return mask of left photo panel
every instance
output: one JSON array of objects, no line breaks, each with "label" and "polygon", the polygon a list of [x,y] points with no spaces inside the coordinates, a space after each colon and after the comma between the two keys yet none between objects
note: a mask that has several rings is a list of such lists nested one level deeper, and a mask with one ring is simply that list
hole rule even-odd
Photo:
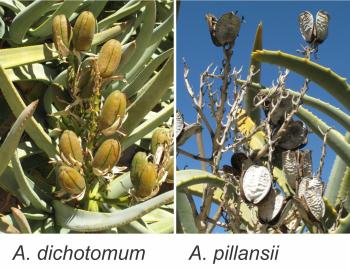
[{"label": "left photo panel", "polygon": [[173,137],[174,121],[174,5],[173,1],[0,1],[0,233],[174,233],[174,191],[173,187],[174,161]]}]

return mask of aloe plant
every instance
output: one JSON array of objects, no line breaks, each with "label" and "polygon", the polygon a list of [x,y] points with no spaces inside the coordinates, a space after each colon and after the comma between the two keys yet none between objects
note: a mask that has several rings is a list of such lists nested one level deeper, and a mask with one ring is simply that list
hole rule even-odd
[{"label": "aloe plant", "polygon": [[[305,20],[299,20],[302,35],[308,44],[300,51],[303,55],[292,55],[281,51],[273,51],[265,49],[262,42],[263,22],[257,28],[246,79],[240,78],[242,71],[232,67],[232,53],[241,53],[234,46],[236,40],[232,33],[241,30],[237,13],[229,12],[216,19],[211,13],[206,16],[209,28],[209,33],[214,45],[222,48],[222,65],[219,71],[210,65],[200,76],[200,85],[198,91],[192,86],[189,76],[190,68],[185,62],[184,71],[185,84],[193,105],[200,118],[203,130],[210,134],[205,137],[201,132],[196,135],[208,138],[201,143],[197,140],[199,154],[184,150],[181,142],[178,146],[178,152],[184,156],[205,164],[202,170],[191,168],[177,171],[177,232],[186,233],[211,233],[217,227],[229,233],[350,233],[349,192],[349,112],[333,105],[329,101],[309,96],[308,89],[313,82],[326,91],[348,110],[349,108],[349,85],[346,78],[329,68],[318,63],[318,57],[322,57],[322,43],[327,37],[329,17],[328,12],[320,11],[317,15],[323,18],[310,26],[315,29],[312,33],[305,30]],[[264,63],[276,65],[282,71],[272,86],[262,85]],[[333,150],[336,155],[334,165],[326,186],[321,178],[325,158],[327,153],[327,149]],[[303,148],[308,142],[307,137],[310,130],[323,141],[321,155],[315,155],[309,150]],[[291,71],[305,78],[301,88],[286,88],[286,82]],[[329,116],[346,130],[346,134],[325,122],[314,113],[309,110],[308,105],[320,113]],[[186,115],[178,121],[179,137],[189,124],[183,124]],[[227,155],[231,156],[231,165],[224,165],[223,158],[228,159]],[[311,158],[321,160],[313,170]],[[232,82],[234,90],[233,97],[228,89]],[[308,12],[303,12],[299,16],[313,16]],[[319,23],[324,23],[322,30]]]},{"label": "aloe plant", "polygon": [[[173,1],[65,1],[54,3],[47,1],[15,1],[0,1],[0,103],[0,186],[13,202],[4,205],[0,215],[0,232],[19,233],[57,233],[80,232],[137,233],[171,233],[173,229],[173,174],[171,165],[173,150],[172,140],[173,118]],[[140,151],[144,152],[148,160],[133,171],[131,163],[135,154]],[[133,174],[143,171],[147,176],[149,168],[143,169],[145,165],[152,167],[153,181],[145,180],[136,181]],[[170,139],[157,141],[157,126],[167,130]],[[138,187],[152,187],[141,195]]]}]

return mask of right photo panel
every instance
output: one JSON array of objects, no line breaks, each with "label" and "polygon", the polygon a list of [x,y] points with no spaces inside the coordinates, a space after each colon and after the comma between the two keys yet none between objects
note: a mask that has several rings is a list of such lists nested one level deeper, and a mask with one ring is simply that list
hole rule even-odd
[{"label": "right photo panel", "polygon": [[176,118],[176,216],[176,233],[300,233],[350,233],[350,86],[347,81],[350,74],[348,47],[350,36],[343,25],[348,25],[350,2],[299,2],[179,1],[177,5],[176,38],[177,55],[176,94],[177,105]]}]

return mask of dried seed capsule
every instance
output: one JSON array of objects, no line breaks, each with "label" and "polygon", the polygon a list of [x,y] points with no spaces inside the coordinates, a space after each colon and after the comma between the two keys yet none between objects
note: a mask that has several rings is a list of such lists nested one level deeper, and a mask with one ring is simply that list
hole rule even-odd
[{"label": "dried seed capsule", "polygon": [[266,114],[273,109],[274,109],[274,111],[271,115],[271,123],[276,126],[277,125],[281,124],[284,120],[286,115],[287,115],[292,111],[293,107],[293,97],[294,96],[290,95],[288,97],[282,98],[282,99],[279,105],[275,110],[274,106],[277,101],[276,98],[272,98],[271,100],[267,101],[267,107],[269,107],[265,111]]},{"label": "dried seed capsule", "polygon": [[74,132],[69,130],[65,130],[61,135],[59,142],[59,148],[61,153],[63,154],[66,159],[70,161],[71,159],[72,158],[77,161],[81,163],[83,162],[83,156],[81,144],[80,140]]},{"label": "dried seed capsule", "polygon": [[137,153],[134,157],[132,161],[131,168],[131,172],[130,174],[132,183],[134,187],[135,193],[137,197],[145,198],[151,194],[156,186],[157,182],[157,169],[155,164],[148,162],[146,157],[144,153]]},{"label": "dried seed capsule", "polygon": [[73,29],[73,44],[75,49],[79,51],[87,51],[90,49],[94,35],[96,22],[94,15],[90,12],[89,11],[85,11],[81,13],[77,19]]},{"label": "dried seed capsule", "polygon": [[169,144],[171,140],[170,139],[170,133],[169,129],[161,127],[162,128],[158,128],[153,132],[151,142],[151,153],[154,154],[156,153],[158,146],[162,145],[164,146]]},{"label": "dried seed capsule", "polygon": [[116,90],[108,96],[104,103],[101,113],[100,120],[100,128],[103,129],[107,128],[111,126],[115,123],[118,118],[122,119],[125,115],[127,103],[127,99],[124,93],[120,92],[121,91]]},{"label": "dried seed capsule", "polygon": [[305,200],[306,206],[308,207],[304,208],[318,221],[319,221],[324,217],[325,213],[325,204],[322,196],[323,194],[323,187],[324,187],[322,182],[319,178],[315,177],[304,177],[301,181],[299,186],[298,193],[298,198]]},{"label": "dried seed capsule", "polygon": [[296,183],[299,177],[299,165],[298,156],[299,152],[297,151],[284,151],[282,154],[282,162],[283,170],[284,172],[289,185],[294,189],[296,188]]},{"label": "dried seed capsule", "polygon": [[54,44],[56,49],[62,57],[64,57],[68,56],[69,52],[69,48],[72,35],[71,30],[71,26],[68,20],[65,15],[58,15],[53,18],[52,30],[53,34],[53,38]]},{"label": "dried seed capsule", "polygon": [[280,193],[278,193],[275,189],[271,189],[265,200],[264,200],[259,204],[258,209],[258,217],[260,221],[264,224],[274,224],[279,217],[283,209],[284,201],[284,196]]},{"label": "dried seed capsule", "polygon": [[72,195],[79,195],[85,191],[86,186],[85,181],[81,174],[75,169],[67,166],[60,166],[58,172],[58,180],[59,184],[63,191]]},{"label": "dried seed capsule", "polygon": [[293,121],[288,124],[285,134],[280,138],[280,139],[277,145],[279,147],[285,150],[291,150],[299,148],[303,146],[307,143],[307,138],[308,130],[304,123],[301,121]]},{"label": "dried seed capsule", "polygon": [[246,199],[250,203],[257,204],[261,202],[267,195],[271,188],[273,178],[269,171],[266,167],[262,166],[253,165],[248,168],[244,174],[241,179],[241,184],[240,182],[241,187],[242,197]]},{"label": "dried seed capsule", "polygon": [[101,144],[94,156],[92,163],[93,168],[103,172],[105,171],[109,171],[116,165],[120,158],[121,152],[121,147],[120,142],[114,139],[108,139]]},{"label": "dried seed capsule", "polygon": [[302,152],[301,153],[299,163],[300,163],[301,175],[303,177],[312,177],[312,157],[311,152],[310,150],[306,150]]},{"label": "dried seed capsule", "polygon": [[102,47],[99,54],[97,62],[98,67],[101,77],[104,78],[112,76],[114,72],[118,67],[121,59],[122,51],[122,47],[119,41],[113,39],[108,41],[102,46]]}]

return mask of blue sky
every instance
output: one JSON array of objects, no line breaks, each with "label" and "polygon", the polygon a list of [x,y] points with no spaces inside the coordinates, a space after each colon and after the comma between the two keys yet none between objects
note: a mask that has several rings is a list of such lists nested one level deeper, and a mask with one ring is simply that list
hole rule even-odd
[{"label": "blue sky", "polygon": [[[300,34],[297,19],[298,14],[304,10],[309,10],[315,15],[319,9],[326,10],[331,16],[328,39],[319,48],[317,62],[330,68],[344,77],[349,77],[350,70],[349,65],[350,56],[348,49],[350,41],[349,18],[350,2],[340,2],[310,1],[306,2],[294,1],[275,2],[249,1],[182,1],[178,17],[177,28],[177,107],[184,115],[186,121],[191,122],[196,121],[196,115],[184,85],[182,58],[185,58],[190,68],[189,78],[194,89],[198,92],[199,80],[200,75],[210,63],[220,66],[222,59],[222,50],[212,44],[204,14],[211,13],[218,17],[227,12],[238,10],[238,15],[244,16],[246,22],[242,24],[239,36],[236,41],[231,63],[232,67],[243,68],[242,77],[245,79],[250,60],[250,55],[258,22],[263,21],[263,48],[271,50],[281,50],[291,54],[298,55],[296,50],[305,44]],[[346,111],[332,96],[312,82],[307,94],[324,100]],[[313,151],[314,172],[316,171],[320,156],[322,141],[314,134],[308,134],[309,141],[307,147]],[[278,77],[279,70],[276,66],[264,64],[261,71],[262,75],[262,84],[269,87],[272,81]],[[332,150],[327,147],[327,155],[322,176],[323,180],[327,182],[335,156]],[[177,163],[177,168],[200,168],[200,163],[178,154]],[[302,86],[303,80],[301,76],[291,73],[287,80],[287,87],[297,90]],[[330,118],[306,106],[327,123],[344,133],[344,129]],[[180,148],[198,154],[195,138],[193,138]],[[222,164],[229,164],[231,153],[226,153],[223,158]],[[205,140],[209,138],[206,129],[203,133]],[[206,148],[207,156],[212,148]]]}]

